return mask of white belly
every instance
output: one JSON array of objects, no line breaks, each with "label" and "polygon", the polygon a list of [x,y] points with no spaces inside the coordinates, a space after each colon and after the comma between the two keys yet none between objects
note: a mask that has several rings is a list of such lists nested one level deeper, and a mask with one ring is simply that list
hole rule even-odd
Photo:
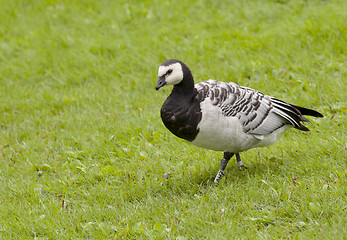
[{"label": "white belly", "polygon": [[279,139],[283,132],[293,127],[292,125],[284,125],[284,126],[276,130],[269,134],[263,136],[263,139],[257,143],[253,146],[250,148],[262,147],[267,146],[273,144]]},{"label": "white belly", "polygon": [[291,125],[286,125],[276,130],[270,134],[264,135],[256,135],[245,133],[243,127],[238,118],[234,117],[227,117],[223,115],[220,108],[212,105],[210,99],[207,99],[201,103],[202,118],[198,126],[199,132],[196,138],[191,143],[197,146],[217,151],[237,153],[247,150],[251,148],[268,146],[276,142],[284,131],[292,127]]},{"label": "white belly", "polygon": [[199,132],[192,144],[201,147],[217,151],[226,151],[236,153],[244,151],[250,148],[255,143],[259,142],[259,140],[249,134],[244,133],[244,130],[238,118],[234,117],[225,117],[222,112],[220,108],[212,105],[210,100],[208,99],[201,103],[202,117],[201,121],[198,125]]}]

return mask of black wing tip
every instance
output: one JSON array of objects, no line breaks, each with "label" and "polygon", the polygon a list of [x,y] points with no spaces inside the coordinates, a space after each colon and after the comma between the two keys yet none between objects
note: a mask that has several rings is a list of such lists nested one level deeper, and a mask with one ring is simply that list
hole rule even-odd
[{"label": "black wing tip", "polygon": [[322,114],[317,111],[310,109],[298,106],[291,104],[292,106],[298,110],[299,110],[299,111],[302,115],[306,115],[310,116],[317,117],[321,118],[324,117]]},{"label": "black wing tip", "polygon": [[322,113],[316,112],[318,114],[314,117],[318,117],[323,118],[325,116],[321,114]]},{"label": "black wing tip", "polygon": [[306,117],[302,115],[303,116],[300,116],[301,121],[306,122],[310,122]]},{"label": "black wing tip", "polygon": [[323,118],[324,116],[320,113],[316,111],[311,109],[306,109],[310,111],[303,111],[305,112],[299,111],[304,115],[306,115],[316,117]]},{"label": "black wing tip", "polygon": [[302,131],[310,131],[307,127],[301,124],[298,126],[296,126],[294,127]]}]

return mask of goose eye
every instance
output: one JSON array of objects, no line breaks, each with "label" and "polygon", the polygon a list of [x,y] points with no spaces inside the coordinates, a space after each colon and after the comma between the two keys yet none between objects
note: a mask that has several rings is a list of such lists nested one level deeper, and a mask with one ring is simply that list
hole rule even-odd
[{"label": "goose eye", "polygon": [[173,70],[171,69],[170,68],[167,72],[167,74],[171,74]]}]

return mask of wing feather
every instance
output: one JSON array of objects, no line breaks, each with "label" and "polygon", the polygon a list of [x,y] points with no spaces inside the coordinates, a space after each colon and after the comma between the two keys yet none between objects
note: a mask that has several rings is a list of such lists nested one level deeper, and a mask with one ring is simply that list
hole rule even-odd
[{"label": "wing feather", "polygon": [[219,107],[225,117],[237,117],[243,126],[246,133],[252,134],[257,138],[261,139],[263,135],[269,134],[285,125],[292,125],[297,128],[303,130],[308,130],[305,126],[299,123],[308,121],[295,106],[278,99],[266,95],[254,89],[239,86],[232,82],[228,83],[215,81],[216,80],[210,80],[194,85],[198,92],[198,96],[202,102],[206,98],[210,98],[213,105]]}]

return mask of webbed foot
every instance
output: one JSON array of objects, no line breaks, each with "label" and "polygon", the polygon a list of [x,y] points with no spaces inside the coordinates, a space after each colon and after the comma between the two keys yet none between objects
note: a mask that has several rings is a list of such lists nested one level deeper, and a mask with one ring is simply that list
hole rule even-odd
[{"label": "webbed foot", "polygon": [[243,168],[243,169],[247,169],[249,168],[245,166],[241,160],[239,153],[234,154],[236,155],[237,163],[236,162],[239,171],[240,170]]},{"label": "webbed foot", "polygon": [[240,161],[236,163],[239,171],[240,170],[243,168],[243,169],[247,169],[249,168],[245,166],[242,161]]}]

